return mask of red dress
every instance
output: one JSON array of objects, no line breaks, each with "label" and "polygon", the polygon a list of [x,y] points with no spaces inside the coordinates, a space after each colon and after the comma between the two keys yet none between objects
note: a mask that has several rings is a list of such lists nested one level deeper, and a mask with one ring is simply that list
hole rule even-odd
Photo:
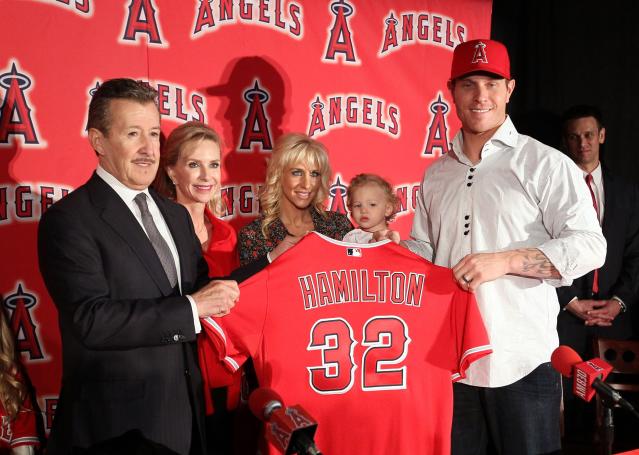
[{"label": "red dress", "polygon": [[216,217],[207,206],[204,213],[208,220],[212,226],[212,237],[209,241],[208,247],[203,253],[209,268],[209,277],[221,277],[228,276],[231,272],[239,266],[239,259],[237,251],[237,235],[233,227],[228,223]]},{"label": "red dress", "polygon": [[[212,226],[212,234],[207,247],[202,253],[208,265],[210,278],[223,277],[228,276],[233,270],[239,266],[239,259],[237,251],[237,233],[229,223],[217,218],[207,206],[203,212]],[[223,368],[219,368],[218,380],[213,386],[228,386],[227,408],[233,409],[238,405],[241,386],[241,372],[231,375]],[[205,383],[204,394],[206,415],[214,413],[210,384]],[[201,367],[208,364],[200,346],[202,337],[198,335],[198,352],[199,360]]]}]

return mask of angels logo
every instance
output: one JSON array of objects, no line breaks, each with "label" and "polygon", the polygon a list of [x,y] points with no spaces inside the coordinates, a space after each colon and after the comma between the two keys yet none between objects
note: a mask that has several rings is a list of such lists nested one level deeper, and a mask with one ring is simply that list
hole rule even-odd
[{"label": "angels logo", "polygon": [[269,93],[260,87],[258,79],[255,79],[253,87],[244,92],[244,99],[248,105],[247,112],[244,122],[244,127],[240,141],[239,151],[252,151],[254,142],[260,151],[268,151],[272,150],[271,134],[268,127],[268,118],[264,107],[270,98]]},{"label": "angels logo", "polygon": [[291,434],[286,428],[281,427],[277,423],[273,423],[268,426],[270,430],[271,436],[276,443],[276,446],[284,448],[288,447],[290,442]]},{"label": "angels logo", "polygon": [[70,9],[77,14],[85,17],[89,17],[93,14],[91,6],[90,0],[49,0],[51,4],[66,9]]},{"label": "angels logo", "polygon": [[399,200],[399,206],[398,211],[396,214],[396,219],[408,214],[414,212],[417,206],[417,198],[419,194],[420,183],[407,183],[405,184],[401,184],[395,187],[396,194]]},{"label": "angels logo", "polygon": [[439,149],[440,154],[448,153],[451,149],[448,137],[448,131],[446,119],[446,115],[449,110],[449,105],[442,100],[442,93],[439,91],[437,99],[432,102],[430,106],[430,110],[433,115],[428,129],[428,133],[422,155],[434,155],[435,149]]},{"label": "angels logo", "polygon": [[19,144],[25,147],[41,148],[46,146],[46,142],[41,139],[35,119],[35,110],[31,108],[30,103],[25,92],[32,88],[32,77],[23,71],[18,71],[17,59],[11,63],[9,72],[0,73],[0,86],[6,90],[0,108],[0,147],[6,148]]},{"label": "angels logo", "polygon": [[0,186],[0,226],[14,221],[23,222],[31,222],[38,221],[43,213],[55,202],[68,194],[72,189],[49,184],[31,184],[23,183],[18,185],[14,184]]},{"label": "angels logo", "polygon": [[10,310],[10,317],[9,324],[16,338],[16,351],[28,353],[30,360],[36,360],[43,359],[44,357],[36,331],[36,326],[33,321],[31,311],[37,303],[36,297],[32,294],[25,292],[21,283],[18,282],[16,292],[6,297],[4,301],[4,306]]},{"label": "angels logo", "polygon": [[[189,91],[186,87],[166,81],[156,81],[148,82],[140,79],[139,81],[154,87],[158,93],[157,102],[159,111],[163,118],[180,122],[195,121],[207,123],[207,119],[205,115],[206,109],[206,99],[203,94],[196,91]],[[88,87],[87,107],[90,103],[91,99],[101,84],[100,80],[96,80]],[[88,118],[88,108],[87,108],[83,125],[82,135],[87,135],[86,126]]]},{"label": "angels logo", "polygon": [[60,397],[56,396],[38,394],[39,396],[39,400],[44,403],[44,406],[41,405],[41,409],[43,409],[44,419],[44,425],[46,431],[51,430],[55,413],[57,409],[57,405]]},{"label": "angels logo", "polygon": [[330,62],[337,62],[336,54],[341,57],[342,63],[349,64],[358,64],[360,63],[355,54],[355,49],[353,41],[353,34],[350,29],[347,17],[351,16],[355,12],[355,8],[345,0],[339,0],[330,4],[330,11],[335,17],[333,24],[328,30],[327,46],[326,53],[322,60]]},{"label": "angels logo", "polygon": [[476,63],[483,63],[487,65],[488,61],[485,50],[486,45],[482,42],[478,42],[475,46],[475,47],[471,63],[475,64]]},{"label": "angels logo", "polygon": [[326,132],[331,129],[346,126],[368,128],[396,138],[400,133],[400,112],[398,106],[390,103],[385,100],[368,95],[344,94],[334,94],[323,99],[318,95],[310,104],[311,109],[308,134],[310,136],[318,135]]},{"label": "angels logo", "polygon": [[301,4],[294,2],[285,2],[281,0],[264,0],[254,1],[240,0],[236,2],[229,0],[219,0],[215,2],[211,0],[200,0],[196,4],[192,38],[196,38],[210,32],[218,30],[220,26],[231,24],[244,24],[266,26],[274,30],[289,34],[292,38],[299,39],[303,36],[302,23],[303,12]]},{"label": "angels logo", "polygon": [[452,18],[436,13],[413,11],[402,12],[399,18],[395,18],[395,13],[391,10],[388,17],[384,21],[384,37],[378,56],[382,57],[395,51],[406,45],[421,43],[448,48],[452,51],[457,44],[465,40],[466,32],[466,26],[461,23],[456,23]]},{"label": "angels logo", "polygon": [[329,191],[330,200],[329,211],[331,211],[343,214],[347,214],[346,202],[347,188],[341,181],[341,176],[338,172],[335,182],[330,186]]},{"label": "angels logo", "polygon": [[146,36],[148,45],[155,45],[159,47],[168,47],[168,42],[162,40],[160,24],[158,18],[158,10],[154,5],[153,0],[131,0],[127,8],[125,4],[125,13],[126,17],[120,42],[127,45],[131,43],[140,44],[139,36]]},{"label": "angels logo", "polygon": [[222,215],[223,218],[229,217],[234,218],[236,213],[243,217],[254,217],[260,214],[260,208],[258,195],[262,186],[252,183],[239,184],[226,186],[221,190],[221,194],[225,211]]}]

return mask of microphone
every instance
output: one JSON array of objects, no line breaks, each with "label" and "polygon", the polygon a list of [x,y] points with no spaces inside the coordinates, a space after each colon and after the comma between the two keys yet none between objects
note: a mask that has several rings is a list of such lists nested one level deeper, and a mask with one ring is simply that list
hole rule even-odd
[{"label": "microphone", "polygon": [[321,455],[313,440],[317,427],[317,422],[299,405],[284,408],[283,400],[274,390],[267,388],[258,388],[249,395],[249,408],[255,416],[266,423],[266,435],[268,440],[281,452],[287,455],[297,453],[303,455]]},{"label": "microphone", "polygon": [[639,418],[639,414],[630,403],[621,396],[619,392],[609,385],[604,382],[609,373],[612,371],[612,366],[601,359],[597,358],[587,361],[583,361],[577,352],[568,346],[560,345],[553,353],[551,357],[551,363],[554,369],[559,372],[562,376],[569,378],[574,376],[573,385],[573,394],[587,402],[591,401],[595,393],[599,393],[613,403],[627,410]]}]

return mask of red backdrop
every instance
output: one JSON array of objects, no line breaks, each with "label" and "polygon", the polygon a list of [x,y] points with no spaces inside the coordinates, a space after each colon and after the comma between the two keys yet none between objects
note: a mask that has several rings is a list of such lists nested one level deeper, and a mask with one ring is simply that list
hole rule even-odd
[{"label": "red backdrop", "polygon": [[0,149],[0,230],[1,258],[0,291],[49,430],[57,399],[61,372],[61,356],[57,314],[40,278],[37,263],[36,233],[39,217],[51,204],[87,180],[96,165],[95,155],[88,145],[85,132],[86,113],[93,89],[107,78],[130,77],[146,81],[158,89],[164,134],[185,120],[202,120],[216,129],[224,139],[223,194],[229,207],[227,219],[239,228],[259,213],[256,195],[273,142],[282,132],[303,131],[322,141],[328,148],[333,169],[330,208],[344,212],[346,184],[358,172],[375,172],[393,183],[403,204],[393,227],[406,236],[412,219],[415,194],[426,166],[447,150],[458,123],[446,86],[452,51],[459,42],[489,36],[492,0],[109,0],[0,0]]}]

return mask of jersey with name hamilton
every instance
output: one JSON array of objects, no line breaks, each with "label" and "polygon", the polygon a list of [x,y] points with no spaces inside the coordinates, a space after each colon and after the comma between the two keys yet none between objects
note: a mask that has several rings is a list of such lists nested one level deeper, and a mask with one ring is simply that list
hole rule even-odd
[{"label": "jersey with name hamilton", "polygon": [[[362,245],[342,243],[313,232],[267,267],[240,285],[240,300],[228,316],[203,320],[209,354],[233,371],[250,356],[253,360],[260,386],[273,388],[288,405],[301,404],[319,423],[315,439],[320,450],[327,454],[346,453],[388,454],[394,453],[449,454],[452,414],[452,382],[463,377],[466,367],[475,360],[491,352],[484,326],[473,295],[457,287],[450,269],[433,265],[402,247],[388,242]],[[203,368],[204,376],[215,372]]]}]

